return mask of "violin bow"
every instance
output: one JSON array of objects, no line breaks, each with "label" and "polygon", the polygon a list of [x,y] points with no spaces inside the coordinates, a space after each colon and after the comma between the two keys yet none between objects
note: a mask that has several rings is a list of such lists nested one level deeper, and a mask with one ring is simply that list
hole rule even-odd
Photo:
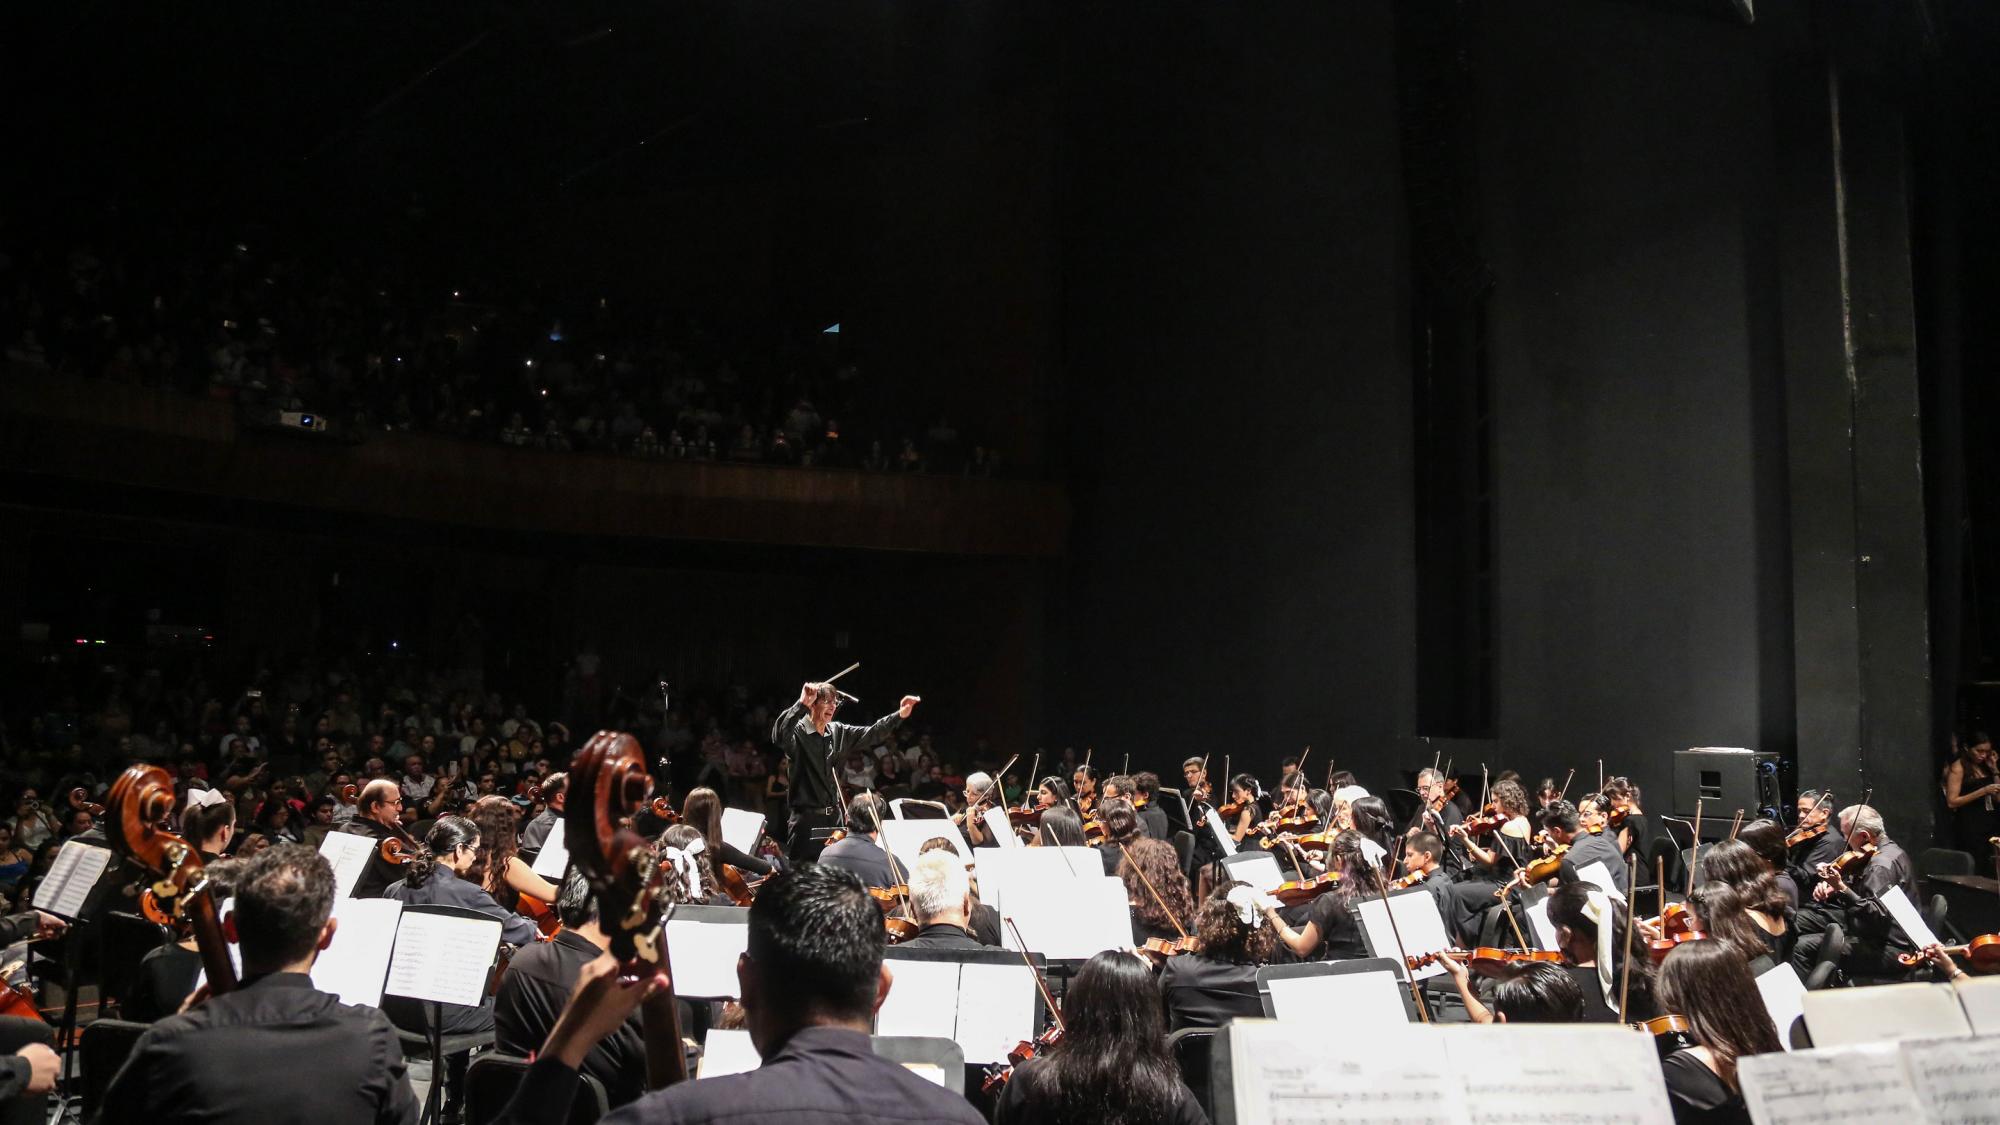
[{"label": "violin bow", "polygon": [[1624,938],[1624,952],[1621,970],[1618,1019],[1621,1024],[1627,1022],[1627,1015],[1637,884],[1637,859],[1628,856],[1628,910]]},{"label": "violin bow", "polygon": [[1033,760],[1028,782],[1023,791],[1023,811],[1027,810],[1029,805],[1029,792],[1037,786],[1036,776],[1039,770],[1039,759],[1042,752],[1038,749]]},{"label": "violin bow", "polygon": [[1387,882],[1383,872],[1377,867],[1374,872],[1378,891],[1396,944],[1399,963],[1402,967],[1410,995],[1422,1022],[1430,1023],[1431,1019],[1410,965],[1410,959],[1400,934],[1400,930],[1390,903]]},{"label": "violin bow", "polygon": [[1745,813],[1744,809],[1739,808],[1735,812],[1730,833],[1728,837],[1730,841],[1736,840],[1739,832],[1744,820]]},{"label": "violin bow", "polygon": [[1012,916],[1008,916],[1005,920],[1008,927],[1013,933],[1020,953],[1035,979],[1039,990],[1058,1028],[1066,1031],[1060,1007],[1056,1002],[1041,971],[1032,960],[1025,943]]},{"label": "violin bow", "polygon": [[1603,760],[1601,756],[1597,761],[1598,782],[1597,787],[1598,792],[1603,792],[1605,785],[1605,780]]},{"label": "violin bow", "polygon": [[1306,775],[1304,769],[1305,763],[1311,752],[1311,746],[1308,744],[1304,749],[1295,768],[1295,774],[1303,786]]},{"label": "violin bow", "polygon": [[1559,793],[1558,800],[1564,800],[1568,789],[1573,780],[1575,771],[1573,767],[1569,769],[1564,782]]},{"label": "violin bow", "polygon": [[1124,752],[1120,772],[1121,775],[1129,776],[1129,752]]},{"label": "violin bow", "polygon": [[1125,862],[1139,877],[1156,904],[1174,926],[1180,938],[1185,939],[1189,937],[1189,933],[1164,900],[1162,896],[1140,865],[1133,861],[1125,844],[1121,842],[1117,845]]},{"label": "violin bow", "polygon": [[875,795],[871,789],[863,792],[872,799],[866,804],[878,838],[878,843],[884,850],[891,872],[892,878],[901,889],[900,899],[902,906],[906,913],[910,912],[907,881],[900,868],[896,857],[887,843],[879,838],[882,834],[882,823],[873,799]]},{"label": "violin bow", "polygon": [[1703,798],[1698,797],[1693,830],[1693,841],[1689,855],[1689,865],[1686,894],[1692,894],[1698,863],[1701,825],[1703,809]]},{"label": "violin bow", "polygon": [[1490,779],[1487,765],[1482,762],[1482,791],[1479,809],[1483,812],[1490,798]]}]

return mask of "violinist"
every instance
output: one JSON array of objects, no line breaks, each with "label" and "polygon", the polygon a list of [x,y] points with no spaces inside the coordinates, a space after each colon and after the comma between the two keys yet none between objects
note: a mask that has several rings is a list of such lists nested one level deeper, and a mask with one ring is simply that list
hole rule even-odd
[{"label": "violinist", "polygon": [[1820,866],[1833,860],[1847,850],[1838,832],[1832,831],[1831,817],[1835,811],[1830,794],[1820,790],[1806,790],[1798,795],[1796,805],[1798,820],[1792,836],[1801,841],[1791,847],[1791,860],[1801,888],[1809,890],[1817,880],[1817,872]]},{"label": "violinist", "polygon": [[397,784],[383,777],[369,781],[359,794],[356,817],[339,831],[366,836],[376,843],[377,849],[369,858],[351,892],[351,898],[381,898],[387,886],[404,877],[403,866],[384,857],[380,849],[384,842],[393,839],[407,851],[415,852],[415,845],[402,827],[403,798]]},{"label": "violinist", "polygon": [[1043,778],[1035,792],[1035,807],[1045,813],[1051,809],[1060,807],[1067,808],[1070,804],[1070,791],[1067,783],[1061,777],[1050,775]]},{"label": "violinist", "polygon": [[865,727],[832,721],[842,699],[838,690],[829,683],[803,684],[799,700],[774,720],[771,739],[778,752],[790,760],[789,798],[790,816],[786,854],[796,863],[816,859],[827,831],[837,825],[842,810],[832,770],[833,761],[855,750],[867,751],[889,739],[921,701],[915,696],[903,696],[896,710]]},{"label": "violinist", "polygon": [[284,844],[269,848],[239,868],[231,919],[245,975],[238,989],[205,998],[186,1012],[161,1021],[140,1038],[104,1093],[97,1121],[106,1125],[176,1125],[199,1122],[221,1125],[269,1125],[275,1105],[298,1111],[285,1119],[415,1124],[420,1116],[394,1027],[379,1009],[344,1004],[313,986],[309,973],[318,955],[333,939],[334,878],[328,861],[303,845]]},{"label": "violinist", "polygon": [[1371,868],[1358,835],[1348,830],[1335,836],[1328,849],[1328,873],[1337,877],[1332,889],[1319,894],[1305,904],[1287,909],[1290,919],[1281,914],[1274,902],[1265,902],[1262,907],[1280,942],[1302,961],[1339,960],[1369,956],[1359,917],[1358,904],[1371,879]]},{"label": "violinist", "polygon": [[1410,879],[1427,891],[1438,904],[1441,916],[1445,914],[1452,879],[1442,866],[1446,848],[1442,840],[1434,833],[1422,832],[1408,838],[1402,846],[1403,885],[1410,885]]},{"label": "violinist", "polygon": [[[1737,839],[1719,841],[1703,849],[1699,864],[1703,883],[1695,889],[1706,901],[1691,904],[1700,922],[1699,928],[1712,936],[1734,941],[1742,947],[1747,960],[1765,959],[1766,964],[1756,967],[1755,971],[1788,961],[1795,936],[1790,929],[1794,908],[1783,890],[1780,877],[1745,837],[1749,833],[1740,831]],[[1723,884],[1736,893],[1725,898],[1704,889]],[[1774,836],[1783,833],[1773,822],[1763,822],[1771,825]]]},{"label": "violinist", "polygon": [[887,802],[872,792],[854,795],[848,802],[846,822],[851,826],[848,835],[826,847],[820,856],[819,863],[849,871],[870,888],[888,888],[903,881],[894,876],[885,848],[880,842],[877,827],[888,814]]},{"label": "violinist", "polygon": [[1120,844],[1127,847],[1140,838],[1138,817],[1130,802],[1119,798],[1107,797],[1097,807],[1098,818],[1104,829],[1104,838],[1098,849],[1104,875],[1115,875],[1121,859]]},{"label": "violinist", "polygon": [[1476,944],[1481,916],[1494,904],[1495,892],[1512,881],[1516,872],[1529,861],[1532,829],[1526,817],[1527,797],[1517,781],[1498,781],[1491,787],[1490,800],[1501,820],[1499,828],[1482,837],[1474,835],[1463,821],[1449,829],[1450,838],[1464,847],[1469,863],[1450,890],[1452,908],[1446,916],[1447,927],[1467,945]]},{"label": "violinist", "polygon": [[[1587,795],[1578,806],[1564,800],[1548,806],[1542,813],[1543,830],[1551,846],[1564,848],[1557,878],[1562,884],[1578,881],[1578,871],[1594,862],[1602,863],[1621,895],[1628,889],[1629,882],[1626,863],[1605,831],[1608,806],[1598,795]],[[1515,879],[1517,884],[1522,881],[1523,875],[1517,872]]]},{"label": "violinist", "polygon": [[1199,944],[1199,951],[1167,959],[1159,978],[1172,1032],[1188,1027],[1224,1027],[1234,1017],[1258,1018],[1263,1014],[1256,976],[1258,968],[1272,960],[1277,948],[1276,930],[1268,921],[1263,905],[1271,899],[1249,884],[1239,881],[1218,883],[1194,917],[1194,932]]},{"label": "violinist", "polygon": [[[1800,886],[1788,865],[1787,832],[1777,821],[1762,818],[1745,823],[1738,832],[1737,840],[1750,848],[1764,868],[1772,874],[1776,885],[1786,902],[1787,915],[1798,910],[1802,897]],[[1711,853],[1705,850],[1701,857],[1701,863],[1705,867]],[[1726,877],[1725,881],[1740,882]]]},{"label": "violinist", "polygon": [[1378,867],[1384,866],[1386,858],[1395,846],[1392,818],[1386,802],[1381,798],[1370,795],[1351,800],[1348,805],[1348,819],[1352,828],[1362,839],[1364,849],[1371,863]]},{"label": "violinist", "polygon": [[1229,781],[1229,799],[1219,811],[1222,816],[1234,842],[1241,845],[1249,838],[1253,828],[1263,820],[1268,802],[1256,778],[1249,773],[1239,773]]},{"label": "violinist", "polygon": [[1621,855],[1629,854],[1635,847],[1643,850],[1650,837],[1648,820],[1641,805],[1641,788],[1626,777],[1614,777],[1607,780],[1601,794],[1609,800],[1611,832]]},{"label": "violinist", "polygon": [[973,904],[969,881],[963,860],[953,851],[935,851],[921,855],[908,871],[910,904],[920,929],[916,936],[903,941],[897,948],[912,949],[980,949],[985,947],[970,931],[970,920]]},{"label": "violinist", "polygon": [[557,896],[557,887],[537,874],[519,857],[518,830],[520,811],[510,798],[491,794],[475,802],[467,816],[478,830],[480,843],[474,863],[466,873],[466,878],[482,888],[505,910],[522,914],[521,900],[524,895],[543,904],[552,904]]},{"label": "violinist", "polygon": [[1626,928],[1626,903],[1613,898],[1594,885],[1580,881],[1562,884],[1548,899],[1548,917],[1556,932],[1556,943],[1565,960],[1563,966],[1582,990],[1585,1002],[1584,1022],[1618,1022],[1620,989],[1625,992],[1627,1021],[1648,1019],[1654,1016],[1650,975],[1642,957],[1632,958],[1628,980],[1623,942]]},{"label": "violinist", "polygon": [[[727,864],[740,870],[762,876],[768,876],[773,869],[770,863],[756,856],[744,853],[728,843],[723,837],[722,824],[723,802],[715,790],[705,787],[690,789],[683,801],[681,813],[682,821],[696,829],[701,835],[715,862]],[[850,819],[848,823],[851,829],[857,824]]]},{"label": "violinist", "polygon": [[1185,794],[1189,805],[1192,810],[1213,803],[1213,794],[1207,771],[1206,760],[1200,757],[1190,757],[1183,761],[1182,770],[1185,786]]},{"label": "violinist", "polygon": [[1789,934],[1784,931],[1782,914],[1777,919],[1780,929],[1775,934],[1759,924],[1753,912],[1752,900],[1746,890],[1722,881],[1709,881],[1697,885],[1687,898],[1691,926],[1708,940],[1719,941],[1734,947],[1755,976],[1784,961],[1779,950],[1789,947]]},{"label": "violinist", "polygon": [[1070,847],[1081,847],[1086,845],[1081,818],[1073,809],[1066,806],[1054,806],[1045,810],[1029,846]]},{"label": "violinist", "polygon": [[984,820],[983,812],[996,798],[997,791],[994,778],[983,771],[974,771],[966,776],[963,792],[966,807],[951,818],[964,830],[968,842],[975,847],[994,847],[999,845]]},{"label": "violinist", "polygon": [[[874,1014],[895,983],[883,958],[883,921],[878,907],[853,875],[835,868],[808,863],[766,881],[749,910],[747,951],[737,962],[742,1011],[762,1065],[748,1073],[684,1082],[647,1094],[616,1116],[623,1125],[702,1125],[713,1122],[851,1125],[912,1121],[985,1125],[983,1118],[961,1097],[874,1053],[869,1037]],[[608,955],[585,966],[576,989],[497,1125],[532,1125],[566,1119],[575,1092],[577,1071],[600,1039],[619,1028],[651,989],[620,984],[618,964]]]},{"label": "violinist", "polygon": [[[426,834],[424,842],[402,866],[403,879],[386,887],[382,897],[420,905],[442,905],[471,910],[502,922],[501,940],[519,947],[535,943],[540,933],[534,922],[501,907],[485,889],[465,876],[479,857],[480,834],[475,822],[460,816],[440,817]],[[467,1034],[490,1030],[494,1026],[491,1008],[443,1004],[441,1027],[446,1035]],[[411,1001],[407,1006],[388,1002],[399,998],[385,998],[385,1008],[404,1030],[423,1032],[428,1015],[428,1008]]]},{"label": "violinist", "polygon": [[1462,812],[1455,803],[1449,800],[1445,774],[1436,769],[1427,768],[1418,772],[1417,787],[1421,802],[1417,816],[1407,828],[1406,835],[1427,831],[1448,839],[1452,827],[1461,823],[1464,818]]},{"label": "violinist", "polygon": [[1879,898],[1892,888],[1900,888],[1913,904],[1918,901],[1915,868],[1907,852],[1887,835],[1880,813],[1868,805],[1854,805],[1840,810],[1836,823],[1850,851],[1842,856],[1854,855],[1858,871],[1842,872],[1840,858],[1820,866],[1813,898],[1820,908],[1801,911],[1796,923],[1799,935],[1793,949],[1792,964],[1803,976],[1809,973],[1824,942],[1826,926],[1841,921],[1848,935],[1848,949],[1840,968],[1849,975],[1901,973],[1895,955],[1915,949],[1907,935],[1894,923]]},{"label": "violinist", "polygon": [[[597,901],[580,873],[570,872],[554,903],[563,928],[550,941],[531,944],[514,955],[497,988],[494,1004],[495,1046],[499,1051],[530,1058],[553,1029],[558,1016],[587,964],[603,955],[610,942],[600,926]],[[644,1093],[645,1060],[643,1030],[636,1012],[586,1055],[581,1068],[603,1083],[610,1104],[614,1108],[634,1100]]]},{"label": "violinist", "polygon": [[1539,962],[1523,964],[1492,981],[1486,990],[1488,995],[1482,999],[1462,956],[1447,954],[1439,960],[1452,978],[1473,1024],[1509,1023],[1584,1023],[1586,1009],[1584,992],[1563,966]]},{"label": "violinist", "polygon": [[1146,835],[1156,840],[1170,841],[1172,831],[1189,830],[1179,802],[1162,802],[1159,797],[1160,777],[1151,771],[1141,771],[1132,775],[1135,788],[1135,807],[1140,815],[1143,829]]},{"label": "violinist", "polygon": [[1088,818],[1094,814],[1099,797],[1098,788],[1099,772],[1094,766],[1084,763],[1077,766],[1072,775],[1071,782],[1077,810],[1083,817]]},{"label": "violinist", "polygon": [[567,774],[563,772],[549,774],[540,784],[540,795],[545,805],[542,811],[529,820],[519,833],[519,848],[533,853],[539,853],[557,821],[563,817],[566,806]]},{"label": "violinist", "polygon": [[[1174,847],[1160,839],[1140,837],[1128,842],[1115,872],[1124,885],[1130,911],[1135,945],[1142,946],[1150,939],[1177,940],[1193,914],[1191,895]],[[1117,848],[1107,845],[1106,850],[1117,854]]]},{"label": "violinist", "polygon": [[1779,1035],[1760,997],[1754,976],[1734,947],[1715,941],[1692,941],[1678,946],[1667,956],[1659,972],[1658,993],[1662,1010],[1684,1017],[1696,1046],[1670,1055],[1662,1063],[1665,1082],[1676,1121],[1749,1125],[1751,1118],[1744,1103],[1736,1070],[1741,1057],[1784,1050]]}]

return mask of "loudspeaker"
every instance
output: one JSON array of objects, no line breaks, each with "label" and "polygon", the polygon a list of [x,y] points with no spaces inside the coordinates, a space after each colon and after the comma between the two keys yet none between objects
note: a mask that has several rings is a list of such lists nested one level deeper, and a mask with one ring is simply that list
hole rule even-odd
[{"label": "loudspeaker", "polygon": [[1674,756],[1674,805],[1676,815],[1692,819],[1699,798],[1703,816],[1703,839],[1717,839],[1727,835],[1736,810],[1743,809],[1746,821],[1763,816],[1776,817],[1783,803],[1778,781],[1779,755],[1736,748],[1703,747],[1677,751]]}]

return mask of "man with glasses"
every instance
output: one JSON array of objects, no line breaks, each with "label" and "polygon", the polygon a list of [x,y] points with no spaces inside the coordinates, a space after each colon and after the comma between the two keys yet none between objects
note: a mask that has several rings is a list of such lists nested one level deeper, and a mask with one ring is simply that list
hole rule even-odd
[{"label": "man with glasses", "polygon": [[826,831],[840,822],[842,804],[833,774],[834,763],[854,750],[867,751],[887,740],[913,711],[920,697],[903,696],[897,710],[866,727],[832,721],[843,697],[831,683],[806,683],[798,701],[775,719],[771,738],[778,751],[790,759],[790,827],[787,854],[795,862],[812,862],[823,848]]},{"label": "man with glasses", "polygon": [[402,829],[403,798],[396,782],[382,777],[369,782],[360,792],[354,818],[341,827],[341,831],[366,836],[375,842],[375,850],[352,890],[352,898],[380,898],[385,887],[403,878],[403,863],[386,860],[381,852],[384,842],[391,839],[399,841],[404,854],[414,854],[417,845]]}]

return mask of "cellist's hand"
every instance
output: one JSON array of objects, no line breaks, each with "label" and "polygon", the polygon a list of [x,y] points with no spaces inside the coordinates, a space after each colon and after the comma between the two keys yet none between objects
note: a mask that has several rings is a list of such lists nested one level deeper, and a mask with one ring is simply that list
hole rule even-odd
[{"label": "cellist's hand", "polygon": [[557,1057],[564,1065],[577,1069],[598,1043],[620,1028],[646,997],[669,986],[669,977],[664,967],[650,977],[632,981],[621,980],[620,963],[606,952],[584,966],[570,998],[545,1042],[542,1055]]}]

